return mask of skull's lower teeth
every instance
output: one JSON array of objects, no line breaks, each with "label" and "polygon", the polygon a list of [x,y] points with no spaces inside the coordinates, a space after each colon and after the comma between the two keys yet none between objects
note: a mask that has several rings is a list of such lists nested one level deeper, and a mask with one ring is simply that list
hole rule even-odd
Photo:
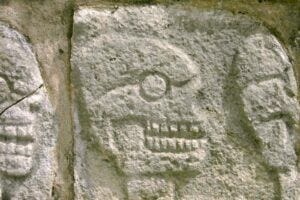
[{"label": "skull's lower teeth", "polygon": [[30,157],[32,155],[33,151],[33,146],[32,144],[22,145],[14,143],[8,143],[0,142],[0,155],[19,155],[27,157]]},{"label": "skull's lower teeth", "polygon": [[30,124],[24,125],[24,124],[22,125],[4,125],[0,126],[0,141],[8,143],[13,142],[18,144],[22,144],[26,145],[34,142],[34,140],[32,136],[32,125]]},{"label": "skull's lower teeth", "polygon": [[145,138],[145,146],[152,151],[161,152],[187,152],[194,151],[198,149],[200,145],[199,142],[199,140],[194,140],[196,139],[191,140],[179,138],[167,138],[153,137],[149,137],[149,136]]}]

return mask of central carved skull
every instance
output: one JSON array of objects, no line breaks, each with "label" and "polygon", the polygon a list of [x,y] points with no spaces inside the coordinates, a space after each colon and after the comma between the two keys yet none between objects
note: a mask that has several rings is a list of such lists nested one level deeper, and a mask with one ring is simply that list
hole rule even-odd
[{"label": "central carved skull", "polygon": [[[106,47],[112,49],[118,54],[119,58],[111,58],[112,65],[101,78],[104,86],[108,84],[97,104],[101,114],[93,119],[99,122],[95,131],[101,141],[116,157],[120,168],[127,174],[191,171],[198,170],[207,153],[206,148],[206,132],[209,126],[206,116],[197,103],[197,95],[201,89],[200,71],[197,67],[183,51],[165,42],[149,39],[138,39],[131,40],[120,40],[121,45],[110,48],[110,40]],[[122,58],[131,58],[132,62],[124,62]]]}]

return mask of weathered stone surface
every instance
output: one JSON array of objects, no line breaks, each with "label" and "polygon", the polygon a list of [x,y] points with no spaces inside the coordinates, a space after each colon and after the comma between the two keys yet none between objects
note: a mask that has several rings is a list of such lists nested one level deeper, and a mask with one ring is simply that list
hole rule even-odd
[{"label": "weathered stone surface", "polygon": [[47,96],[39,70],[36,58],[24,36],[19,33],[5,24],[0,22],[0,90],[0,192],[1,199],[49,199],[51,194],[55,163],[54,148],[56,133],[53,118],[53,111]]},{"label": "weathered stone surface", "polygon": [[284,50],[278,41],[260,23],[241,15],[235,15],[219,11],[208,12],[172,6],[148,6],[144,7],[121,7],[117,9],[109,9],[79,8],[74,17],[74,30],[72,42],[72,61],[76,104],[74,109],[77,128],[76,139],[75,187],[76,199],[298,199],[296,157],[293,141],[295,131],[294,124],[299,118],[299,106],[296,99],[297,90],[292,67]]}]

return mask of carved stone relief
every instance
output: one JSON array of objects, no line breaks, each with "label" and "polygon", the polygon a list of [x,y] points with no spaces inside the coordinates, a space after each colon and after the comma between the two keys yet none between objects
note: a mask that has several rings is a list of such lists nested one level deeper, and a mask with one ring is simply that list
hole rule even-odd
[{"label": "carved stone relief", "polygon": [[75,101],[74,116],[76,120],[75,175],[75,190],[77,199],[158,199],[163,200],[186,199],[297,199],[297,182],[296,155],[294,149],[293,139],[295,132],[295,124],[299,118],[299,106],[296,99],[297,90],[291,63],[279,42],[260,23],[246,17],[218,11],[202,11],[177,7],[148,6],[146,7],[121,7],[116,10],[109,9],[80,8],[75,12],[71,62],[73,69],[73,82],[75,90]]},{"label": "carved stone relief", "polygon": [[54,145],[56,134],[53,118],[53,111],[47,96],[39,70],[37,61],[28,42],[23,35],[5,24],[0,22],[0,119],[0,199],[49,199],[51,194],[52,184],[54,172]]}]

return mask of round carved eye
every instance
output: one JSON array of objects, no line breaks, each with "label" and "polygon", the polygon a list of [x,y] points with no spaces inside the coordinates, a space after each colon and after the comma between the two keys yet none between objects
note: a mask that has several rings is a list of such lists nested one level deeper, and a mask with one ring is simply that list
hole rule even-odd
[{"label": "round carved eye", "polygon": [[142,81],[140,87],[141,85],[141,91],[143,96],[150,100],[155,100],[160,98],[166,93],[167,89],[167,84],[164,78],[161,76],[157,74],[153,74],[146,76]]}]

